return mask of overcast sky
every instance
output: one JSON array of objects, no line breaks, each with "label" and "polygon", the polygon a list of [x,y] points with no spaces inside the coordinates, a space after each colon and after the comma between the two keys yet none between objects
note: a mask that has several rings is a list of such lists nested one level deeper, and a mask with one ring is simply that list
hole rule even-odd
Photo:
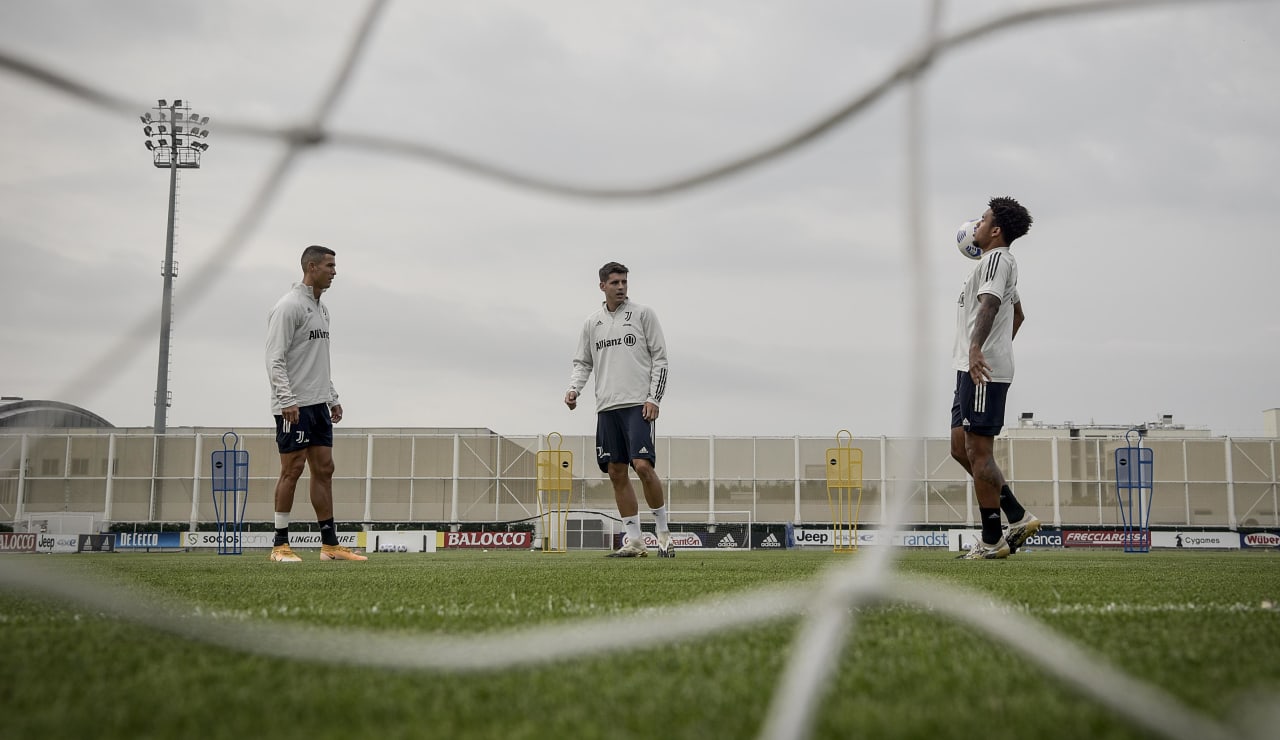
[{"label": "overcast sky", "polygon": [[[523,190],[408,157],[326,146],[303,151],[261,224],[237,250],[220,248],[284,145],[220,132],[219,120],[286,126],[309,117],[336,71],[365,6],[344,0],[177,2],[173,0],[5,0],[0,6],[0,49],[138,103],[138,115],[159,98],[181,97],[213,120],[203,168],[181,173],[169,426],[262,427],[271,423],[263,351],[267,309],[300,277],[299,252],[314,242],[337,250],[338,277],[329,293],[334,373],[349,427],[479,426],[505,434],[592,433],[591,403],[572,414],[561,404],[580,323],[600,302],[596,268],[613,259],[631,267],[631,299],[655,308],[669,343],[671,375],[658,429],[665,435],[905,435],[914,363],[928,365],[929,436],[946,435],[954,374],[950,367],[955,298],[972,264],[954,250],[953,231],[995,195],[1015,195],[1036,217],[1032,232],[1014,245],[1027,321],[1018,338],[1008,420],[1030,411],[1042,422],[1137,424],[1170,412],[1178,422],[1236,436],[1261,435],[1264,409],[1280,407],[1280,316],[1276,228],[1280,199],[1280,2],[1213,2],[1082,16],[1010,29],[939,57],[924,82],[924,232],[929,240],[927,356],[913,354],[915,283],[908,252],[906,88],[898,88],[825,138],[739,177],[657,200],[587,201]],[[929,4],[899,0],[478,1],[390,3],[328,125],[336,130],[396,135],[539,176],[592,186],[637,186],[684,175],[777,140],[881,81],[923,38]],[[83,405],[118,426],[152,425],[169,174],[151,166],[138,116],[107,112],[0,69],[0,344],[0,393]],[[1033,2],[950,2],[944,33]]]}]

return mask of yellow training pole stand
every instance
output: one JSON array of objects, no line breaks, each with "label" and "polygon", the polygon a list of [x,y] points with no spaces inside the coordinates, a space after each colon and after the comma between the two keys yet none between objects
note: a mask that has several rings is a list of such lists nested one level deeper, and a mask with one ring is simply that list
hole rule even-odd
[{"label": "yellow training pole stand", "polygon": [[[561,450],[562,437],[557,431],[547,435],[548,446],[555,437],[554,448],[537,452],[537,490],[540,521],[542,526],[542,552],[567,553],[566,529],[568,508],[572,491],[573,459],[572,450]],[[546,497],[544,506],[544,492]]]},{"label": "yellow training pole stand", "polygon": [[[840,430],[836,436],[837,447],[827,449],[827,492],[832,513],[834,552],[853,552],[857,550],[857,527],[860,511],[863,483],[862,449],[852,447],[852,434],[847,430]],[[853,501],[854,489],[858,492],[856,507]],[[845,442],[840,440],[845,434]]]}]

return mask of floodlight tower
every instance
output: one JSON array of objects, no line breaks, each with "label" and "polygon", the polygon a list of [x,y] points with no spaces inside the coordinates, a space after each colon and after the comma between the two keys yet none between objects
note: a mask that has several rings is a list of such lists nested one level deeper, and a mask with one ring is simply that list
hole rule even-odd
[{"label": "floodlight tower", "polygon": [[155,401],[154,434],[161,435],[166,431],[167,410],[170,404],[170,394],[168,390],[173,279],[177,276],[176,264],[173,258],[178,169],[199,169],[202,154],[209,146],[203,141],[208,135],[208,116],[202,117],[195,113],[179,98],[170,103],[159,98],[155,117],[150,111],[140,116],[146,138],[144,145],[153,155],[154,167],[170,170],[170,178],[165,256],[162,265],[163,285],[159,353]]}]

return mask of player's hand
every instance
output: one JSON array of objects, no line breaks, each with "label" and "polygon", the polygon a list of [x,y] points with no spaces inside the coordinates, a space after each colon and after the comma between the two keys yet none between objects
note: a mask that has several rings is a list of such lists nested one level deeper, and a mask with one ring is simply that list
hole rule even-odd
[{"label": "player's hand", "polygon": [[565,394],[564,402],[569,409],[572,410],[576,409],[578,394],[576,391],[570,390]]},{"label": "player's hand", "polygon": [[991,369],[985,358],[980,347],[975,347],[970,348],[969,357],[969,374],[975,386],[982,385],[989,381]]},{"label": "player's hand", "polygon": [[333,406],[330,410],[332,424],[340,422],[343,417],[343,412],[341,404]]},{"label": "player's hand", "polygon": [[657,420],[659,413],[659,406],[651,402],[645,401],[642,411],[642,416],[645,421],[651,422]]},{"label": "player's hand", "polygon": [[292,425],[298,423],[300,416],[299,406],[297,405],[281,408],[281,415],[284,421]]}]

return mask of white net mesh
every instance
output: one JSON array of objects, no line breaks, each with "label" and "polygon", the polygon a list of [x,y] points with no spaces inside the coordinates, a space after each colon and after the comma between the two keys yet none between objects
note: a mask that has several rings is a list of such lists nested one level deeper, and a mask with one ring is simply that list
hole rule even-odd
[{"label": "white net mesh", "polygon": [[[625,632],[638,641],[697,638],[733,626],[750,625],[805,612],[787,669],[775,693],[762,738],[807,737],[832,664],[854,626],[850,605],[893,599],[926,606],[1021,650],[1034,643],[1038,649],[1024,655],[1081,692],[1157,734],[1173,738],[1232,738],[1233,732],[1154,687],[1132,679],[1031,619],[939,584],[891,575],[894,547],[869,548],[853,565],[832,571],[819,581],[703,602],[681,605],[678,614],[615,619],[472,638],[411,638],[343,633],[340,640],[324,631],[239,622],[232,626],[189,615],[178,617],[109,588],[10,560],[0,560],[0,578],[6,585],[34,589],[189,638],[267,655],[327,655],[333,660],[371,665],[467,670],[498,669],[617,649],[616,635]],[[226,227],[212,260],[188,273],[183,302],[193,305],[207,298],[228,266],[243,255],[252,235],[272,214],[291,177],[305,177],[301,155],[312,150],[328,156],[388,155],[400,166],[419,164],[445,167],[495,184],[588,201],[625,201],[684,195],[789,156],[861,115],[892,92],[905,90],[909,108],[903,176],[911,283],[913,354],[908,415],[914,435],[925,427],[929,356],[936,344],[927,331],[933,292],[929,287],[924,231],[927,196],[921,107],[923,82],[940,59],[1009,29],[1072,16],[1173,3],[1135,0],[1128,2],[1058,2],[1010,12],[949,32],[941,31],[942,2],[929,4],[916,48],[863,91],[792,131],[731,160],[682,175],[633,186],[594,186],[581,179],[543,177],[491,159],[377,130],[337,130],[331,124],[339,99],[353,91],[358,63],[370,50],[371,32],[388,3],[373,1],[356,21],[343,58],[307,114],[286,125],[253,123],[248,117],[220,116],[212,126],[218,135],[248,137],[272,146],[264,176],[246,186],[248,206]],[[148,106],[8,50],[0,50],[0,70],[99,115],[134,117]],[[120,331],[105,353],[85,363],[67,383],[68,396],[125,372],[130,360],[150,346],[156,320],[150,311]],[[885,529],[894,530],[908,493],[892,491]],[[393,120],[395,101],[379,101]]]}]

